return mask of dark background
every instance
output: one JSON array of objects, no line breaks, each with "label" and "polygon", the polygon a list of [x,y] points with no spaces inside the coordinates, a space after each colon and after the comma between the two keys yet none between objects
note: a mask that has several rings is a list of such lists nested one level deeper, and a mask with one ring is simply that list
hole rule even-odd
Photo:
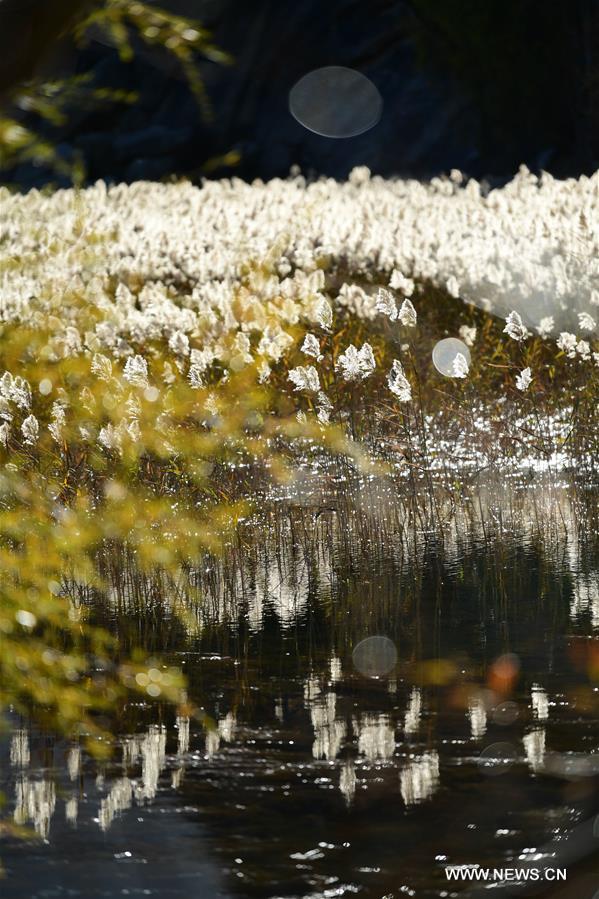
[{"label": "dark background", "polygon": [[[162,7],[197,18],[213,32],[215,43],[235,58],[231,67],[197,58],[214,109],[211,122],[204,119],[177,62],[167,52],[134,38],[134,60],[125,64],[108,38],[100,32],[85,50],[56,35],[83,3],[73,0],[0,0],[0,97],[8,110],[12,88],[31,74],[50,76],[91,72],[94,86],[133,90],[140,96],[135,104],[96,104],[81,100],[70,105],[67,122],[57,128],[21,109],[16,116],[54,142],[62,159],[84,158],[87,181],[153,179],[185,174],[193,178],[234,174],[247,179],[286,176],[294,163],[310,174],[325,174],[344,179],[354,165],[368,165],[375,173],[426,177],[458,167],[472,176],[504,180],[524,162],[534,171],[545,169],[561,177],[595,171],[599,164],[599,2],[591,0],[315,0],[163,0]],[[311,135],[288,112],[288,92],[296,81],[309,70],[332,64],[351,66],[366,74],[380,90],[385,104],[382,122],[366,134],[344,141]],[[21,162],[0,172],[0,179],[23,188],[68,180],[43,165]],[[240,156],[234,168],[218,158],[233,151]]]}]

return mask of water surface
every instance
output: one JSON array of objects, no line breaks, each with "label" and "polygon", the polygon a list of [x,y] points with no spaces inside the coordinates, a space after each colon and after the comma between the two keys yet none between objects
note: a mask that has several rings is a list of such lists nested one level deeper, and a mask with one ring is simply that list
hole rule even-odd
[{"label": "water surface", "polygon": [[[599,887],[599,561],[595,524],[596,496],[563,487],[550,496],[525,487],[509,497],[485,497],[486,509],[434,533],[407,527],[369,499],[369,515],[349,516],[333,501],[322,507],[282,508],[259,529],[252,524],[220,563],[212,559],[183,571],[179,585],[149,583],[116,565],[111,592],[88,598],[96,617],[117,630],[125,643],[139,643],[187,672],[190,698],[207,716],[205,721],[180,717],[158,703],[133,702],[119,712],[117,749],[110,762],[95,762],[78,747],[15,717],[2,747],[2,789],[8,797],[6,816],[35,830],[37,840],[4,839],[2,899],[79,896],[230,897],[435,897],[477,894],[471,885],[446,881],[447,864],[567,866],[568,882],[536,894],[593,899]],[[384,677],[364,677],[351,654],[360,640],[376,634],[391,639],[397,651],[397,663]],[[174,594],[187,611],[184,619],[176,615]]]}]

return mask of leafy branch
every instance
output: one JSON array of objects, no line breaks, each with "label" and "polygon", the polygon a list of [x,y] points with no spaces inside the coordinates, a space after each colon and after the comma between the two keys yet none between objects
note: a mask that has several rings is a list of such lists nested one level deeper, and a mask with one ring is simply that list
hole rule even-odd
[{"label": "leafy branch", "polygon": [[[162,49],[177,61],[205,121],[211,121],[212,109],[204,81],[197,64],[198,55],[217,64],[232,64],[232,58],[213,43],[210,32],[194,20],[139,2],[131,3],[126,0],[98,0],[87,6],[70,29],[71,35],[80,48],[101,35],[116,47],[122,61],[128,63],[134,58],[139,41],[156,49]],[[70,177],[74,183],[81,183],[85,176],[83,161],[78,157],[70,160],[62,158],[44,132],[65,125],[69,118],[69,110],[78,105],[114,103],[136,103],[136,92],[94,86],[92,72],[63,79],[46,80],[32,79],[20,84],[12,92],[10,106],[4,113],[0,112],[0,169],[6,169],[28,161],[47,166],[60,175]],[[25,114],[34,115],[41,125],[37,128],[22,121]]]}]

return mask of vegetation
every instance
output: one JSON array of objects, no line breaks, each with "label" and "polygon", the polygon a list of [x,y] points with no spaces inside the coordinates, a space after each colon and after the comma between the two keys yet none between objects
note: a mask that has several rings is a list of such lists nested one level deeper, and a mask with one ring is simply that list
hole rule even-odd
[{"label": "vegetation", "polygon": [[[267,462],[272,473],[285,477],[284,462],[277,469],[277,452],[270,445],[277,437],[300,432],[298,422],[263,418],[266,394],[247,370],[214,391],[195,389],[179,375],[163,394],[147,378],[114,369],[106,357],[58,358],[48,351],[56,335],[7,326],[1,338],[4,364],[22,374],[3,379],[3,421],[23,421],[13,437],[4,432],[5,459],[1,480],[0,532],[3,578],[0,629],[2,639],[0,704],[25,712],[34,709],[38,719],[54,728],[91,740],[94,751],[102,751],[109,737],[106,716],[124,690],[135,689],[147,696],[185,705],[182,679],[179,670],[145,665],[145,655],[126,658],[109,634],[89,622],[82,597],[105,586],[97,561],[126,547],[139,572],[159,570],[171,576],[206,550],[217,553],[223,538],[247,510],[247,485],[233,473],[252,464],[252,480]],[[159,347],[152,347],[152,370],[162,371],[165,364]],[[89,444],[89,434],[101,435],[103,442]]]},{"label": "vegetation", "polygon": [[[176,578],[206,553],[218,553],[253,507],[268,500],[273,483],[301,492],[311,470],[340,481],[362,470],[383,472],[410,499],[411,525],[426,530],[444,525],[438,481],[454,506],[466,480],[490,469],[592,468],[598,456],[597,397],[598,388],[596,178],[561,184],[522,171],[511,185],[489,194],[457,173],[428,185],[376,178],[358,168],[344,184],[323,180],[309,184],[300,176],[267,184],[225,181],[194,188],[188,184],[115,186],[20,197],[0,190],[0,357],[0,555],[5,573],[0,592],[0,709],[32,710],[48,726],[88,740],[97,753],[109,745],[111,707],[130,690],[175,703],[186,716],[194,714],[180,671],[149,653],[130,652],[87,616],[87,597],[111,587],[110,559],[127,558],[141,576]],[[165,48],[177,58],[205,114],[210,110],[194,64],[195,53],[226,61],[199,26],[141,3],[108,0],[77,21],[78,40],[102,26],[127,60],[139,39]],[[81,80],[29,85],[13,100],[48,122],[66,116],[74,93],[88,90],[98,102],[132,102],[128,94],[107,92]],[[1,166],[26,158],[64,165],[38,135],[24,129],[16,113],[0,121]],[[430,363],[435,346],[447,336],[460,340],[460,351],[445,369]],[[190,609],[173,601],[173,612],[186,617]]]}]

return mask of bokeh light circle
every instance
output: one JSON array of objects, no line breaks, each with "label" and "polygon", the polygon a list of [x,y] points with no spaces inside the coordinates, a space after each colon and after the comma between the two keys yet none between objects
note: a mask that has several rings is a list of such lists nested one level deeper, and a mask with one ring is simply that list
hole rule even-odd
[{"label": "bokeh light circle", "polygon": [[383,100],[376,86],[364,75],[352,69],[340,66],[327,66],[310,72],[302,77],[291,90],[289,96],[289,108],[291,113],[300,124],[309,130],[322,136],[337,139],[355,137],[373,128],[381,119],[383,107]]},{"label": "bokeh light circle", "polygon": [[494,723],[503,726],[508,726],[512,724],[518,719],[520,712],[518,704],[512,701],[506,701],[498,704],[491,711],[491,717]]},{"label": "bokeh light circle", "polygon": [[389,674],[396,665],[398,656],[396,647],[392,640],[384,636],[373,636],[363,640],[357,644],[353,651],[352,656],[354,667],[363,675],[369,677],[380,677]]},{"label": "bokeh light circle", "polygon": [[432,355],[433,364],[439,373],[447,377],[456,377],[454,369],[454,362],[458,354],[462,354],[469,366],[471,359],[470,351],[466,344],[457,338],[446,338],[441,340],[435,345]]},{"label": "bokeh light circle", "polygon": [[518,755],[516,748],[510,743],[504,742],[499,742],[487,746],[480,754],[478,761],[479,766],[483,773],[493,776],[501,775],[508,770],[517,759]]}]

